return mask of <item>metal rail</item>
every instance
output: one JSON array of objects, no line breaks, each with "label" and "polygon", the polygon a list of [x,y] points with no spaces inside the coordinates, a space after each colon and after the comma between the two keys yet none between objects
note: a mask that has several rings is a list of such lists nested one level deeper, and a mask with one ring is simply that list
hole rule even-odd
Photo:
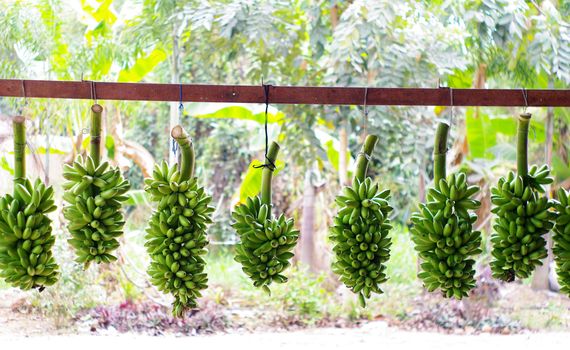
[{"label": "metal rail", "polygon": [[[452,101],[454,106],[537,106],[570,107],[570,89],[529,90],[517,89],[482,89],[414,88],[316,87],[287,86],[271,86],[269,90],[270,104],[356,105],[362,105],[367,92],[366,105],[438,106],[450,106]],[[128,101],[180,101],[180,96],[184,102],[265,103],[263,86],[233,85],[169,84],[141,83],[126,83],[79,81],[15,80],[0,79],[0,96],[9,97],[75,99],[119,100]],[[526,93],[526,102],[522,92]]]}]

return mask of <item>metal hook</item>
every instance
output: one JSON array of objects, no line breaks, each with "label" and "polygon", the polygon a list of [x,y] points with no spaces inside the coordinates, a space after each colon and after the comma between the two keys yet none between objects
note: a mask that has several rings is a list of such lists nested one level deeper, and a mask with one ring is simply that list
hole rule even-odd
[{"label": "metal hook", "polygon": [[364,94],[363,109],[362,114],[363,112],[363,120],[362,124],[363,134],[365,135],[367,134],[367,130],[368,110],[367,102],[368,98],[368,86],[366,86],[365,89]]},{"label": "metal hook", "polygon": [[28,103],[26,89],[25,84],[25,80],[22,80],[22,89],[24,100],[24,105],[27,105]]},{"label": "metal hook", "polygon": [[91,81],[91,99],[94,100],[95,103],[97,103],[97,99],[96,88],[95,81]]},{"label": "metal hook", "polygon": [[368,95],[368,86],[366,86],[365,89],[364,99],[363,108],[364,108],[363,111],[365,117],[369,116],[368,115],[367,103]]},{"label": "metal hook", "polygon": [[28,104],[27,96],[26,91],[25,84],[25,80],[21,80],[22,86],[22,94],[24,99],[24,103],[22,107],[21,106],[19,115],[20,114],[22,115],[24,111],[24,109]]},{"label": "metal hook", "polygon": [[526,113],[528,106],[528,92],[523,86],[522,91],[523,97],[525,105],[523,109],[523,113]]}]

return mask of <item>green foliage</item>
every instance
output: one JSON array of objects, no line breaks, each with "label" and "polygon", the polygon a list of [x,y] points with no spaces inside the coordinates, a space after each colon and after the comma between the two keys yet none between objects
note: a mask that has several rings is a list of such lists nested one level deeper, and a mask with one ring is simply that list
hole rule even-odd
[{"label": "green foliage", "polygon": [[[250,164],[246,173],[245,174],[244,179],[239,189],[239,202],[244,204],[248,197],[255,197],[260,191],[262,179],[262,174],[261,167],[265,162],[258,160],[253,160]],[[280,170],[281,170],[285,167],[284,161],[278,160],[275,163],[276,167],[274,172],[274,176],[278,174]]]},{"label": "green foliage", "polygon": [[[265,122],[264,106],[258,105],[235,105],[207,103],[194,103],[185,107],[185,111],[194,118],[234,119],[245,120],[252,120],[262,124]],[[272,108],[268,112],[267,119],[269,123],[280,123],[285,119],[285,114]]]},{"label": "green foliage", "polygon": [[[486,87],[567,88],[569,83],[569,6],[564,2],[535,2],[500,0],[435,2],[417,1],[235,0],[186,1],[166,0],[107,0],[83,1],[73,9],[61,0],[4,1],[0,6],[1,78],[31,77],[69,80],[88,79],[112,81],[178,82],[175,72],[183,83],[260,84],[262,76],[267,83],[297,85],[396,86],[436,86],[437,81],[455,88],[472,87],[481,66]],[[270,132],[283,146],[286,184],[280,184],[279,205],[291,209],[302,194],[301,173],[316,166],[331,189],[336,185],[339,153],[338,127],[348,119],[349,156],[356,156],[360,137],[366,132],[380,135],[372,175],[392,191],[396,217],[404,222],[417,199],[420,174],[429,182],[432,135],[436,119],[449,117],[430,108],[370,107],[366,123],[359,107],[272,105],[269,112]],[[248,178],[261,171],[251,172],[250,160],[261,156],[264,146],[262,127],[264,106],[250,106],[186,103],[183,123],[191,130],[196,148],[198,177],[211,192],[219,207],[210,233],[216,240],[234,240],[228,227],[230,207],[236,202],[236,190],[244,176],[256,191],[260,186]],[[461,165],[475,170],[501,164],[500,170],[512,166],[514,126],[513,109],[481,108],[478,119],[469,107],[465,118],[469,160]],[[163,159],[171,146],[168,131],[169,103],[104,102],[109,109],[108,130],[116,123],[111,114],[116,110],[122,114],[126,139],[138,142],[158,160]],[[37,120],[46,114],[51,133],[73,139],[86,125],[87,101],[29,99],[28,111],[39,131]],[[553,172],[561,182],[570,176],[567,126],[570,122],[569,109],[555,108]],[[388,268],[393,281],[410,281],[414,273],[412,255],[394,254]],[[545,142],[544,118],[533,122],[529,137],[537,144]],[[0,114],[16,114],[23,105],[21,100],[1,99]],[[109,157],[121,156],[122,148],[109,137],[105,141]],[[140,170],[133,166],[125,174],[138,189],[142,181]],[[145,203],[145,198],[133,190],[130,201],[133,205]],[[530,153],[535,159],[543,156],[543,144],[534,146]],[[452,129],[452,139],[461,140],[463,127]],[[460,108],[456,108],[457,126],[463,121]],[[406,241],[407,234],[397,235],[393,239]],[[545,109],[533,109],[534,114],[543,115]],[[330,9],[334,3],[338,19]],[[1,168],[10,171],[2,160]]]},{"label": "green foliage", "polygon": [[156,48],[146,55],[138,58],[130,67],[124,69],[119,72],[118,81],[121,82],[137,82],[143,79],[147,75],[160,63],[167,59],[167,54],[163,49]]},{"label": "green foliage", "polygon": [[14,170],[10,165],[7,160],[5,156],[2,156],[1,160],[0,161],[0,166],[3,170],[7,171],[12,177],[14,174]]},{"label": "green foliage", "polygon": [[125,195],[129,198],[123,203],[126,205],[134,206],[138,206],[145,205],[150,206],[150,199],[148,194],[143,190],[129,190]]}]

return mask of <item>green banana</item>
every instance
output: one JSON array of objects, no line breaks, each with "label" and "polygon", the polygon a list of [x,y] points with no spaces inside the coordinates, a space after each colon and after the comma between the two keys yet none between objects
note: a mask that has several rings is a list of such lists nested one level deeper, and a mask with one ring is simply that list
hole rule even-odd
[{"label": "green banana", "polygon": [[481,254],[481,233],[473,230],[472,226],[478,217],[468,211],[479,208],[480,202],[471,198],[480,189],[476,186],[468,186],[465,174],[461,173],[453,173],[446,178],[446,160],[448,125],[440,122],[436,133],[434,153],[434,187],[427,191],[426,202],[419,205],[419,212],[413,214],[411,218],[413,225],[411,232],[411,238],[415,245],[415,249],[423,261],[421,265],[421,272],[417,275],[423,282],[425,288],[430,292],[439,289],[444,297],[460,299],[467,296],[470,290],[475,287],[475,260],[470,257]]},{"label": "green banana", "polygon": [[15,161],[14,194],[0,197],[0,277],[12,286],[27,290],[34,288],[41,290],[57,282],[58,278],[58,266],[53,258],[52,249],[56,238],[52,235],[51,219],[46,215],[56,209],[53,198],[53,190],[51,186],[47,187],[38,179],[32,184],[25,176],[25,126],[23,117],[16,117],[13,124],[14,130]]},{"label": "green banana", "polygon": [[358,295],[359,302],[362,307],[366,307],[366,299],[370,298],[373,293],[383,294],[380,285],[388,279],[385,273],[387,262],[390,256],[391,239],[388,235],[392,227],[388,217],[393,208],[389,206],[390,192],[386,190],[382,191],[377,184],[372,184],[371,178],[366,176],[369,160],[378,139],[376,135],[368,135],[357,160],[357,169],[352,186],[343,187],[342,193],[335,198],[339,208],[331,227],[329,237],[333,243],[333,255],[332,270],[349,289]]},{"label": "green banana", "polygon": [[145,238],[145,247],[151,258],[151,262],[148,271],[151,281],[161,292],[173,294],[175,300],[172,305],[173,316],[180,317],[188,310],[197,307],[196,299],[201,296],[200,290],[206,289],[208,280],[205,271],[205,262],[203,255],[208,252],[204,249],[208,243],[206,232],[207,227],[212,221],[213,206],[208,205],[212,199],[205,191],[203,187],[199,187],[194,172],[194,151],[192,142],[181,126],[175,126],[170,134],[178,142],[182,155],[180,166],[170,166],[165,162],[155,165],[152,178],[145,179],[145,191],[150,195],[151,201],[159,204],[151,217]]},{"label": "green banana", "polygon": [[528,171],[527,154],[528,131],[531,115],[527,113],[520,115],[518,120],[517,145],[517,174],[509,172],[507,176],[500,178],[497,186],[491,189],[491,200],[494,206],[491,211],[497,215],[491,240],[492,244],[492,255],[491,268],[494,277],[507,282],[511,282],[518,278],[526,278],[530,276],[536,265],[542,265],[542,260],[547,256],[546,241],[543,236],[554,226],[553,221],[555,214],[549,210],[553,204],[543,195],[544,191],[543,185],[552,183],[553,179],[549,175],[549,168],[545,165],[540,168],[533,166]]},{"label": "green banana", "polygon": [[274,163],[279,150],[278,144],[273,142],[268,150],[267,159],[270,164],[263,168],[261,196],[247,197],[247,201],[236,206],[232,214],[233,221],[232,226],[241,240],[236,247],[236,253],[235,260],[240,263],[245,274],[250,277],[255,287],[260,287],[270,294],[269,286],[272,282],[281,283],[287,282],[287,277],[282,273],[291,265],[290,260],[294,255],[291,251],[295,248],[300,232],[294,228],[294,220],[286,217],[282,214],[277,218],[273,218],[271,214],[271,181]]},{"label": "green banana", "polygon": [[63,176],[67,181],[63,184],[63,188],[69,190],[63,197],[67,204],[64,208],[63,213],[68,223],[67,227],[71,235],[68,242],[76,251],[76,262],[83,264],[86,269],[92,262],[101,263],[110,263],[118,259],[111,253],[119,247],[118,239],[123,233],[123,228],[125,221],[121,208],[123,203],[127,198],[124,194],[130,189],[130,183],[124,179],[118,167],[111,167],[108,162],[100,163],[100,151],[101,115],[103,107],[95,103],[92,107],[91,126],[91,146],[90,155],[85,157],[78,156],[71,166],[64,166]]},{"label": "green banana", "polygon": [[553,252],[557,267],[558,281],[561,287],[560,291],[570,297],[570,193],[560,188],[557,192],[557,197],[558,201],[554,203],[557,215],[554,229],[553,242]]}]

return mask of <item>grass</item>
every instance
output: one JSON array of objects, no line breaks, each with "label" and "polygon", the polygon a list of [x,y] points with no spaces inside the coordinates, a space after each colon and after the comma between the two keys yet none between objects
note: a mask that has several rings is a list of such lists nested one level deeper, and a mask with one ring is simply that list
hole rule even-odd
[{"label": "grass", "polygon": [[234,261],[232,249],[225,248],[212,250],[207,257],[207,270],[209,278],[209,288],[204,295],[208,298],[245,307],[253,307],[274,312],[282,316],[292,318],[305,325],[314,325],[324,320],[341,318],[351,320],[375,318],[379,315],[391,315],[402,313],[408,306],[407,300],[410,300],[422,290],[416,279],[416,257],[407,231],[398,226],[393,233],[392,255],[386,269],[390,278],[383,287],[385,294],[375,295],[369,300],[367,309],[360,308],[355,295],[337,281],[337,277],[332,275],[327,271],[315,274],[300,266],[293,267],[285,274],[290,278],[286,284],[276,284],[271,286],[272,292],[270,296],[259,289],[253,287],[251,282],[241,270],[240,265]]}]

